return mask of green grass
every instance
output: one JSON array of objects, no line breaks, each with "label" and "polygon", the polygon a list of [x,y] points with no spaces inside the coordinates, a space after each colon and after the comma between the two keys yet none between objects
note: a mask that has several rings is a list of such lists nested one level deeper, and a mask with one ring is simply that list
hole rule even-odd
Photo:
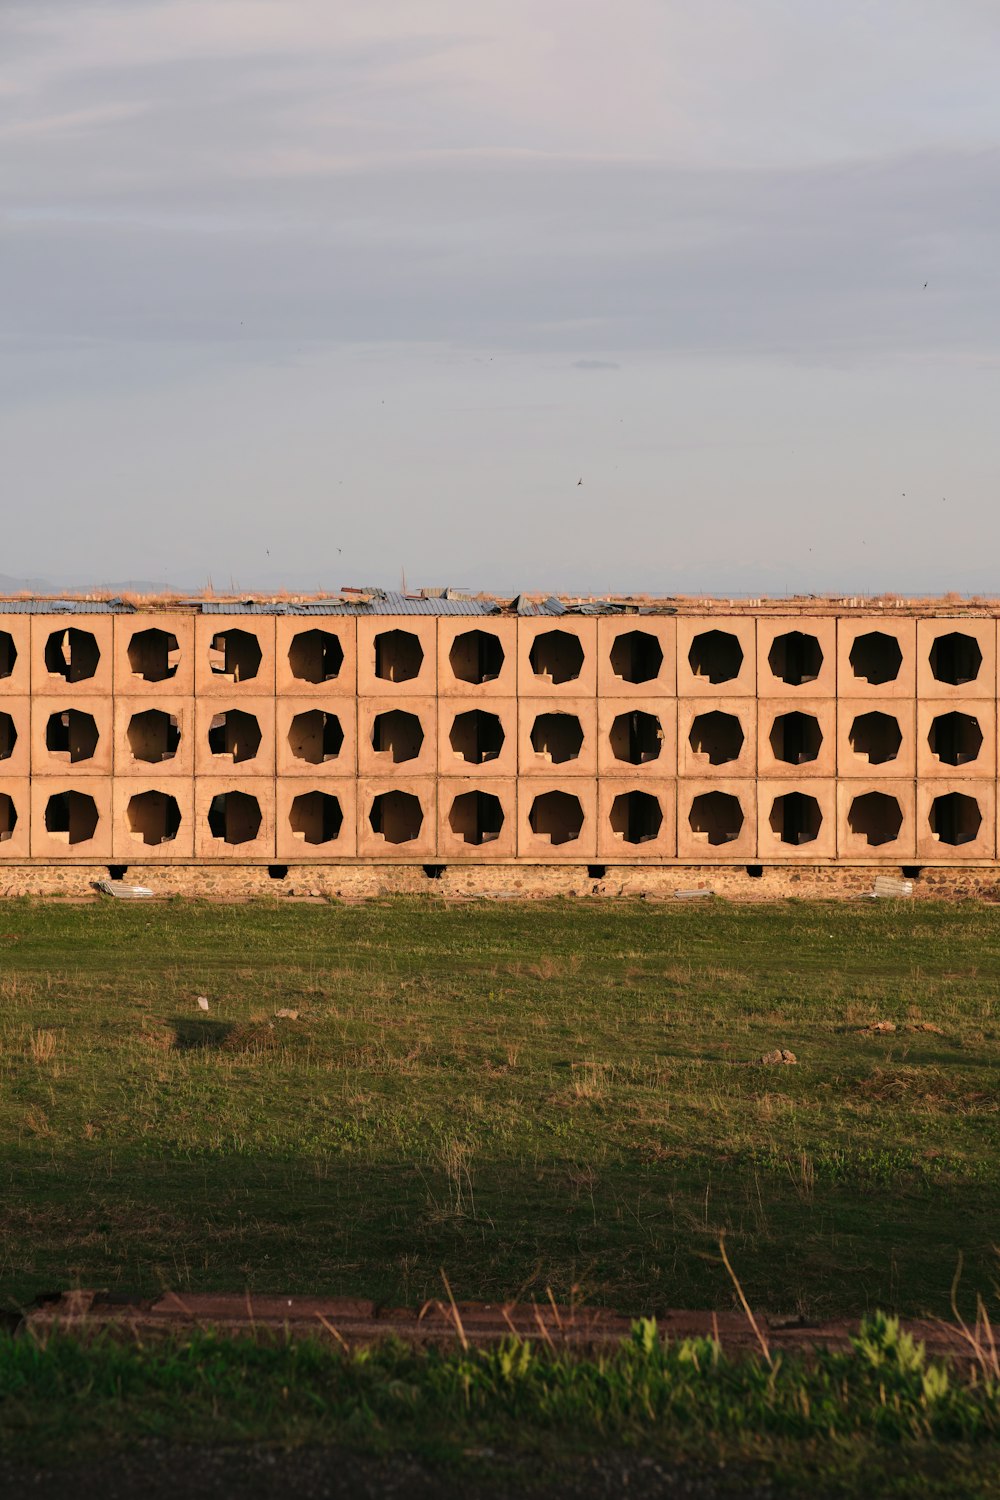
[{"label": "green grass", "polygon": [[[12,1307],[57,1286],[318,1291],[415,1304],[438,1293],[443,1266],[458,1297],[570,1296],[644,1315],[671,1306],[730,1305],[733,1291],[716,1252],[721,1231],[753,1306],[776,1312],[857,1316],[870,1309],[945,1315],[958,1252],[965,1254],[965,1288],[993,1294],[1000,1157],[1000,910],[979,903],[749,906],[626,903],[447,904],[431,898],[344,908],[262,902],[239,906],[0,903],[0,1302]],[[798,1067],[761,1067],[753,1061],[775,1046],[795,1051]],[[877,1036],[859,1028],[888,1018],[901,1029]],[[299,1010],[298,1021],[271,1020],[282,1006]],[[902,1028],[924,1019],[942,1033]]]}]

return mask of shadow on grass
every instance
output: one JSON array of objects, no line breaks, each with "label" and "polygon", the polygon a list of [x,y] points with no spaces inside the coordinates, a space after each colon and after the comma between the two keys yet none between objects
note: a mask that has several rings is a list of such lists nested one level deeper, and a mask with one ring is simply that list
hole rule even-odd
[{"label": "shadow on grass", "polygon": [[173,1050],[188,1051],[222,1048],[232,1037],[234,1030],[234,1022],[216,1020],[200,1017],[172,1017],[169,1022],[174,1031]]}]

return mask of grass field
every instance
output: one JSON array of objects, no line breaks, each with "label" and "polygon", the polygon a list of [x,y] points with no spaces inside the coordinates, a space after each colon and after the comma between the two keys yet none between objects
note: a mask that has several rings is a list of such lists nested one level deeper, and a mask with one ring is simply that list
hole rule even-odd
[{"label": "grass field", "polygon": [[[0,915],[0,1302],[11,1308],[57,1286],[318,1291],[413,1303],[439,1294],[443,1266],[458,1297],[573,1296],[641,1315],[671,1306],[730,1305],[733,1290],[717,1256],[720,1232],[754,1306],[774,1312],[857,1316],[870,1309],[945,1315],[959,1251],[964,1257],[963,1293],[991,1295],[998,1272],[1000,913],[987,905],[457,904],[425,899],[347,907],[260,903],[238,906],[3,903]],[[795,1051],[797,1066],[763,1066],[754,1060],[777,1046]]]}]

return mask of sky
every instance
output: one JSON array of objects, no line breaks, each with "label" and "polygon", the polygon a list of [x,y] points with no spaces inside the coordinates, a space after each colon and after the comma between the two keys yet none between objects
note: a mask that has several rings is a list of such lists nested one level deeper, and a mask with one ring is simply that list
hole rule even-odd
[{"label": "sky", "polygon": [[1000,592],[1000,6],[981,0],[475,0],[4,0],[0,7],[0,573],[59,585],[147,580],[188,588],[333,589],[345,583],[594,592]]}]

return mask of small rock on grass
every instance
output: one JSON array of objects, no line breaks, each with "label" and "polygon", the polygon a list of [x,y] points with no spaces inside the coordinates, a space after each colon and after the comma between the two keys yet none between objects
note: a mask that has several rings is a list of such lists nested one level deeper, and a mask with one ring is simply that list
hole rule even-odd
[{"label": "small rock on grass", "polygon": [[275,1012],[276,1018],[281,1018],[293,1020],[297,1020],[299,1016],[298,1010],[294,1009],[282,1008]]},{"label": "small rock on grass", "polygon": [[207,997],[203,996],[199,996],[196,1001],[198,1008],[203,1011],[208,1011],[209,1007],[209,1002]]},{"label": "small rock on grass", "polygon": [[794,1052],[787,1049],[780,1049],[776,1048],[762,1055],[759,1062],[763,1065],[792,1065],[797,1064],[798,1060]]}]

